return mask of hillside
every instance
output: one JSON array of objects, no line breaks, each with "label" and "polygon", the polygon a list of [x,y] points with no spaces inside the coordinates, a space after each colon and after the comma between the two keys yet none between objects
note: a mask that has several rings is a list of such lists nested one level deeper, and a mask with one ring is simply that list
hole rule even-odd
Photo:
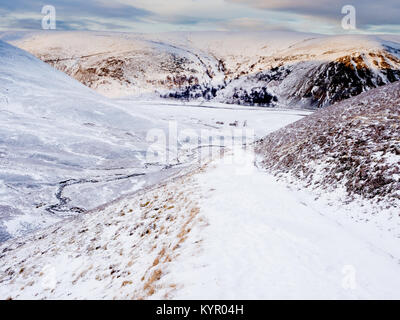
[{"label": "hillside", "polygon": [[399,208],[400,202],[400,84],[396,83],[381,88],[375,89],[317,112],[308,117],[290,125],[262,139],[256,143],[256,151],[259,155],[259,164],[268,171],[282,178],[287,178],[300,185],[310,187],[322,193],[337,192],[348,202],[358,199],[366,199],[381,207]]},{"label": "hillside", "polygon": [[373,88],[400,80],[400,38],[393,36],[329,36],[284,32],[232,33],[216,32],[150,34],[67,32],[48,33],[43,32],[16,34],[5,33],[1,36],[13,44],[31,53],[100,93],[109,97],[158,96],[183,100],[204,100],[247,105],[297,107],[323,107],[359,94]]},{"label": "hillside", "polygon": [[[154,125],[154,121],[139,115],[128,114],[115,106],[107,99],[97,94],[77,81],[58,71],[27,53],[0,41],[0,185],[0,241],[12,236],[57,221],[64,215],[81,213],[89,203],[82,206],[70,202],[79,192],[67,196],[63,193],[68,186],[73,186],[78,189],[91,184],[98,183],[108,187],[108,191],[102,194],[97,191],[93,202],[100,204],[121,193],[117,185],[128,190],[135,188],[134,176],[142,166],[141,151],[147,149],[148,144],[144,141],[146,129]],[[110,184],[115,181],[114,189]],[[90,196],[90,189],[85,196]],[[126,179],[129,175],[133,179]]]},{"label": "hillside", "polygon": [[385,220],[369,215],[370,220],[393,230],[379,230],[371,223],[359,223],[346,217],[347,210],[323,201],[317,201],[305,192],[290,190],[285,183],[278,183],[274,177],[254,167],[251,154],[239,149],[219,160],[213,161],[154,187],[145,189],[74,219],[69,219],[31,235],[0,244],[0,299],[226,299],[399,299],[400,276],[398,235],[400,230],[399,217]]}]

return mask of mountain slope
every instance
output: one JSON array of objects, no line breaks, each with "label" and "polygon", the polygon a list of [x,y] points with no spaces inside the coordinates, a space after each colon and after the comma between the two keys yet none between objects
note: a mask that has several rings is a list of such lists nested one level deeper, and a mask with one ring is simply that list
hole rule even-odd
[{"label": "mountain slope", "polygon": [[[115,97],[156,94],[169,98],[210,100],[214,101],[248,105],[307,107],[322,107],[352,97],[370,89],[400,80],[400,38],[393,36],[326,36],[285,32],[255,33],[190,33],[140,34],[63,32],[52,33],[42,32],[22,34],[11,42],[70,75],[79,81],[105,95]],[[2,34],[10,39],[11,34]]]},{"label": "mountain slope", "polygon": [[395,83],[368,92],[329,107],[282,129],[264,138],[257,142],[256,149],[260,156],[260,165],[267,170],[281,177],[292,179],[299,184],[311,187],[323,193],[330,192],[334,193],[343,190],[340,194],[348,201],[361,198],[370,200],[381,208],[392,208],[394,213],[400,204],[400,83]]},{"label": "mountain slope", "polygon": [[[59,215],[83,212],[83,208],[68,206],[69,198],[63,195],[63,189],[68,185],[79,185],[85,182],[111,180],[134,174],[143,166],[142,154],[148,145],[144,140],[147,129],[155,123],[145,117],[129,114],[117,108],[105,98],[27,53],[0,41],[0,191],[1,195],[0,206],[1,226],[7,225],[7,232],[0,227],[0,241],[11,233],[26,231],[41,225],[57,221]],[[125,185],[128,190],[136,185],[132,178],[132,186]],[[97,201],[103,201],[102,195],[98,194]],[[128,168],[125,170],[117,170],[117,168]]]}]

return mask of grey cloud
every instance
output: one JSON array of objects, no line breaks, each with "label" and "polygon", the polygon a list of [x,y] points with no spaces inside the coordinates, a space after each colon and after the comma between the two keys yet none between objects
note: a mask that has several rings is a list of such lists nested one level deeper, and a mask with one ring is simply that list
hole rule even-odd
[{"label": "grey cloud", "polygon": [[[14,14],[40,15],[43,5],[52,5],[56,8],[57,20],[57,28],[63,30],[75,29],[71,26],[78,26],[83,29],[90,24],[96,24],[96,18],[101,19],[109,19],[125,21],[137,21],[144,17],[152,15],[151,12],[128,5],[112,5],[108,6],[101,2],[94,0],[88,0],[84,1],[78,0],[58,0],[40,1],[34,0],[32,1],[22,0],[2,1],[0,7],[0,11],[9,23],[8,27],[11,29],[21,28],[20,29],[41,29],[41,20],[36,20],[31,18],[13,19]],[[102,22],[102,26],[112,29],[119,29],[124,27],[116,23]]]},{"label": "grey cloud", "polygon": [[[43,6],[46,5],[50,5],[54,6],[60,15],[65,15],[78,14],[85,15],[83,14],[96,15],[106,17],[110,17],[129,18],[145,16],[151,14],[151,12],[129,5],[117,4],[119,5],[106,5],[102,2],[95,0],[88,0],[84,1],[80,0],[51,0],[47,1],[29,0],[14,0],[10,1],[6,0],[0,4],[1,9],[11,12],[25,12],[40,13]],[[109,4],[112,4],[111,0]]]},{"label": "grey cloud", "polygon": [[363,26],[385,24],[389,24],[398,25],[400,14],[400,1],[396,0],[352,0],[320,0],[316,1],[306,0],[225,0],[232,3],[239,3],[262,9],[288,12],[292,13],[331,19],[340,22],[342,17],[341,10],[344,5],[352,5],[356,8],[358,25]]},{"label": "grey cloud", "polygon": [[155,21],[166,23],[180,25],[194,25],[202,23],[218,23],[224,20],[225,19],[218,19],[206,17],[193,17],[189,15],[188,16],[180,15],[167,15],[169,16],[154,15],[153,17]]}]

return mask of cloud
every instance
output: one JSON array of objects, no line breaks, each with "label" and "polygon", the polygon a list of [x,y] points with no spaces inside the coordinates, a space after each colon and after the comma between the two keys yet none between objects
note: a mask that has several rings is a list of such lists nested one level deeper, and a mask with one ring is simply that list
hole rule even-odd
[{"label": "cloud", "polygon": [[106,2],[98,0],[52,0],[48,1],[28,0],[12,0],[0,5],[1,9],[14,13],[24,12],[39,13],[44,5],[53,5],[59,13],[67,16],[76,15],[83,16],[87,15],[92,16],[115,17],[121,18],[123,19],[144,16],[151,14],[149,11],[130,5],[123,5],[125,4],[111,1]]},{"label": "cloud", "polygon": [[230,31],[291,31],[290,27],[283,24],[271,24],[265,21],[264,19],[243,17],[245,18],[239,18],[220,22],[219,24],[223,30]]},{"label": "cloud", "polygon": [[227,28],[227,29],[232,30],[244,30],[257,31],[264,30],[267,26],[264,20],[255,18],[249,18],[245,17],[243,18],[239,18],[224,22],[224,23],[221,24]]},{"label": "cloud", "polygon": [[[1,0],[0,13],[2,17],[0,24],[2,30],[40,29],[42,16],[41,10],[44,5],[53,5],[57,12],[57,28],[64,30],[105,30],[142,32],[214,30],[291,30],[305,32],[328,33],[343,33],[341,26],[341,21],[343,17],[341,10],[343,6],[349,4],[349,0],[189,0],[39,0]],[[380,32],[395,33],[399,31],[400,0],[351,0],[357,11],[357,22],[358,32],[368,32],[375,33]]]},{"label": "cloud", "polygon": [[61,0],[41,1],[35,0],[31,1],[25,0],[14,0],[0,5],[0,12],[2,16],[2,21],[0,24],[1,29],[12,29],[33,30],[41,28],[41,19],[44,17],[41,11],[44,5],[51,5],[55,7],[57,19],[57,29],[64,30],[82,29],[93,30],[119,30],[131,28],[131,25],[152,14],[151,12],[133,6],[116,3],[97,0]]},{"label": "cloud", "polygon": [[390,25],[399,25],[400,9],[400,1],[396,0],[355,0],[351,1],[347,0],[320,0],[316,1],[304,0],[226,0],[230,3],[241,4],[265,10],[280,11],[289,12],[311,17],[327,18],[329,22],[335,20],[340,23],[342,17],[341,10],[344,5],[353,5],[356,9],[358,25],[362,27],[383,24]]}]

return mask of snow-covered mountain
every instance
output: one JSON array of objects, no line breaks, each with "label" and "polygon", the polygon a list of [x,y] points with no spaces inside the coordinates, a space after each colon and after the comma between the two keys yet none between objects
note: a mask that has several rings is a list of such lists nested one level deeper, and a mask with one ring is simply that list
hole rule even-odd
[{"label": "snow-covered mountain", "polygon": [[1,36],[17,46],[24,49],[88,86],[107,96],[120,97],[156,94],[165,97],[183,99],[196,99],[248,105],[307,107],[321,107],[359,94],[372,88],[400,80],[400,38],[396,36],[365,36],[359,35],[329,36],[284,32],[237,33],[212,32],[151,34],[68,32],[35,32],[16,35],[11,33],[5,33]]},{"label": "snow-covered mountain", "polygon": [[280,177],[286,179],[304,187],[309,187],[320,194],[328,194],[351,204],[355,200],[369,200],[368,209],[375,206],[375,212],[381,214],[384,209],[390,208],[396,217],[399,213],[400,202],[400,82],[374,89],[362,94],[318,111],[308,117],[279,130],[257,142],[256,149],[260,156],[260,166]]}]

